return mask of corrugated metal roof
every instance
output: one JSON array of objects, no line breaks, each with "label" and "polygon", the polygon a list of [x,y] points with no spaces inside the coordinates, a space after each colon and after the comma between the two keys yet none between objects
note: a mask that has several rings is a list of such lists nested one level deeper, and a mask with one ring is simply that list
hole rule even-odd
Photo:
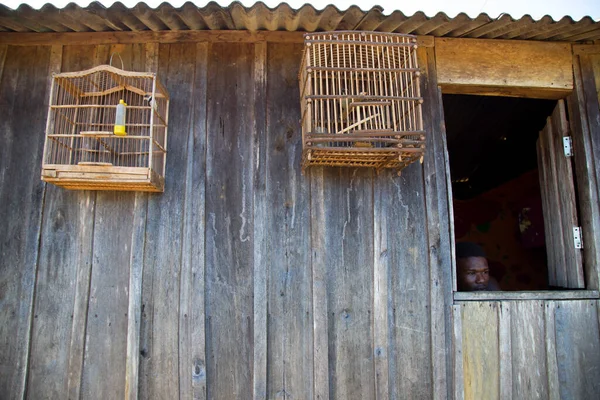
[{"label": "corrugated metal roof", "polygon": [[535,21],[528,15],[516,20],[506,14],[494,19],[485,14],[472,18],[463,13],[451,18],[441,12],[430,18],[420,11],[409,17],[398,10],[385,16],[380,6],[364,11],[354,5],[343,12],[331,4],[320,11],[307,4],[295,10],[283,2],[273,9],[260,2],[248,8],[236,1],[225,7],[212,1],[202,8],[188,2],[177,8],[166,2],[154,9],[142,2],[130,8],[118,2],[107,8],[96,1],[85,7],[72,3],[61,9],[48,4],[37,10],[27,5],[21,5],[15,10],[0,4],[0,32],[89,32],[134,31],[238,30],[299,31],[361,30],[404,33],[442,37],[454,37],[577,42],[600,40],[600,22],[595,22],[589,16],[576,21],[567,16],[555,22],[549,15]]}]

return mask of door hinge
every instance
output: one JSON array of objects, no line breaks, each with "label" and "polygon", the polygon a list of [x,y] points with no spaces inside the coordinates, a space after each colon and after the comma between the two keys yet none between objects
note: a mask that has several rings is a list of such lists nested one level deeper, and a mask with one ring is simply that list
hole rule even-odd
[{"label": "door hinge", "polygon": [[579,227],[573,227],[573,229],[574,247],[577,249],[582,249],[583,247],[583,241],[582,237],[581,228]]},{"label": "door hinge", "polygon": [[572,140],[570,136],[564,136],[563,139],[563,143],[564,153],[566,157],[570,157],[573,156]]}]

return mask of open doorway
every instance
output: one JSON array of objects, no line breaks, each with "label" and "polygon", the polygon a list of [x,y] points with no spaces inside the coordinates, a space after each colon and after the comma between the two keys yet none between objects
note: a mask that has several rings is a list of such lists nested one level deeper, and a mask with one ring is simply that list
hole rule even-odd
[{"label": "open doorway", "polygon": [[549,284],[548,243],[545,236],[542,191],[540,187],[540,172],[538,168],[538,152],[536,145],[539,135],[556,106],[557,101],[519,98],[461,95],[444,95],[443,99],[452,185],[456,242],[469,241],[479,243],[485,250],[491,274],[500,284],[502,290],[546,290],[552,288]]}]

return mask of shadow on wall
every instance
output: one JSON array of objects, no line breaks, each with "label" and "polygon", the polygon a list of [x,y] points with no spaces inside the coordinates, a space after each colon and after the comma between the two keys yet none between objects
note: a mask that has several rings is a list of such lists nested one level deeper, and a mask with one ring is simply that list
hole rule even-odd
[{"label": "shadow on wall", "polygon": [[496,278],[503,290],[543,290],[548,289],[546,252],[539,180],[537,169],[524,174],[517,178],[469,200],[453,200],[456,242],[469,241],[478,243],[485,249],[490,269],[490,274]]}]

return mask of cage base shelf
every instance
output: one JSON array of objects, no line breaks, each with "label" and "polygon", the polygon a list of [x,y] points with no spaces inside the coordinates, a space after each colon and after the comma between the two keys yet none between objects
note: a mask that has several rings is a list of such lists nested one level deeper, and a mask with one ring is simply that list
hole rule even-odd
[{"label": "cage base shelf", "polygon": [[383,149],[372,149],[375,151],[368,151],[368,148],[361,147],[360,149],[328,150],[319,150],[318,148],[306,149],[303,153],[303,170],[311,166],[359,167],[363,167],[374,168],[378,171],[385,169],[395,169],[399,171],[415,161],[421,160],[424,154],[424,149],[418,149],[421,151],[407,153],[397,149],[386,151],[380,151]]},{"label": "cage base shelf", "polygon": [[164,192],[164,179],[156,173],[148,168],[138,167],[118,167],[107,165],[46,165],[42,170],[41,179],[46,182],[68,189],[75,190],[103,190],[126,191],[159,192]]}]

